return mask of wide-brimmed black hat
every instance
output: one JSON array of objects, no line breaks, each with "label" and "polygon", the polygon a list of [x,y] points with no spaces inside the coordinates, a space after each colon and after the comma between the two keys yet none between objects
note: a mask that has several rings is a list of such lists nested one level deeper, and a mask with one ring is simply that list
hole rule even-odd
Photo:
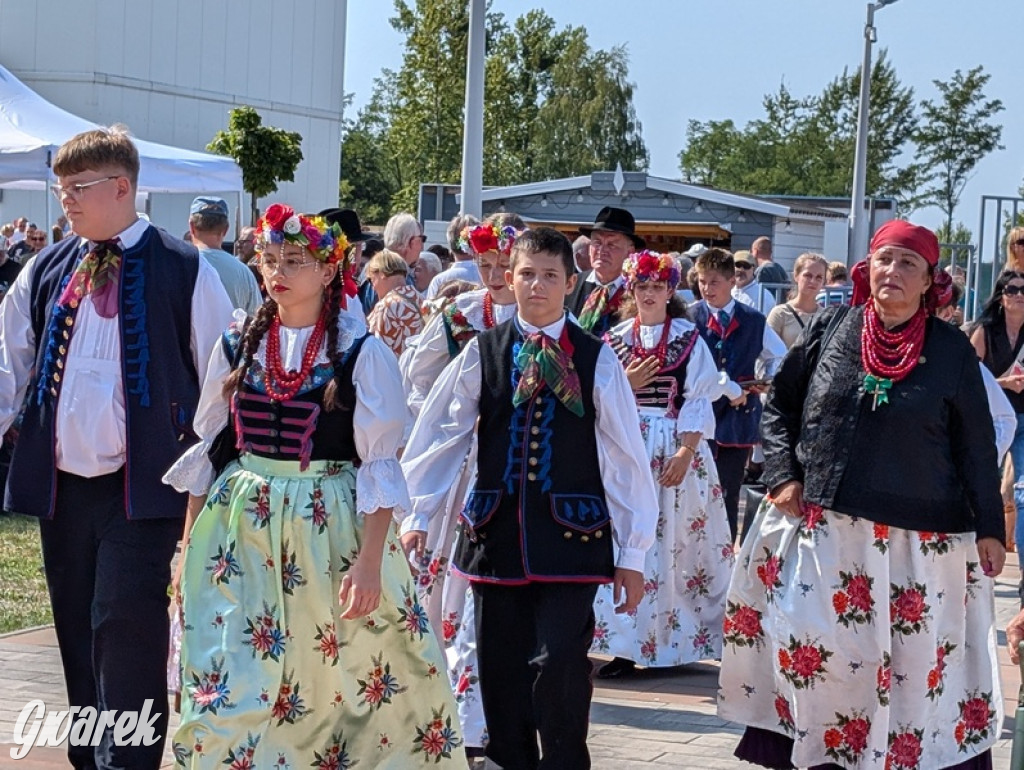
[{"label": "wide-brimmed black hat", "polygon": [[324,217],[330,224],[338,224],[350,243],[364,241],[374,237],[372,233],[363,233],[357,213],[351,209],[329,208],[319,211],[318,216]]},{"label": "wide-brimmed black hat", "polygon": [[632,240],[637,250],[645,249],[646,241],[635,233],[635,220],[631,213],[624,209],[609,207],[604,207],[599,212],[593,226],[579,228],[580,233],[589,237],[594,230],[602,230],[624,234]]}]

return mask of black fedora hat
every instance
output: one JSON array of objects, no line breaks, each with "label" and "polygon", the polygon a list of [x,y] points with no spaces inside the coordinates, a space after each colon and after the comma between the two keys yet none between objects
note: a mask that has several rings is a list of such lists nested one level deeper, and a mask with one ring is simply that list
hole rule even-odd
[{"label": "black fedora hat", "polygon": [[630,238],[638,250],[645,248],[646,241],[635,233],[635,220],[631,213],[624,209],[609,207],[605,207],[600,210],[593,225],[588,227],[580,227],[578,232],[589,237],[594,230],[601,230],[620,233]]},{"label": "black fedora hat", "polygon": [[328,208],[319,212],[318,216],[324,217],[331,224],[338,224],[350,243],[368,240],[374,236],[370,233],[363,232],[357,213],[351,209]]}]

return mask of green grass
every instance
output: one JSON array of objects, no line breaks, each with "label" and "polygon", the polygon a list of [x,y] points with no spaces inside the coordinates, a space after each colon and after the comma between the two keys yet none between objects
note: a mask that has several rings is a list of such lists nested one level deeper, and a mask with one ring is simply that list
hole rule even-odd
[{"label": "green grass", "polygon": [[32,517],[4,515],[0,517],[0,633],[51,623],[52,617],[45,579],[42,568],[38,521]]}]

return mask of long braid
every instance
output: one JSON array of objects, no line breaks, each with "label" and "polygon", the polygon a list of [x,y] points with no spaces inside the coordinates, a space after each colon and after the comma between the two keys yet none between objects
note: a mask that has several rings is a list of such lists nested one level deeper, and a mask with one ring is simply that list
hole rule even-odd
[{"label": "long braid", "polygon": [[338,349],[338,321],[341,310],[341,300],[343,289],[342,271],[338,269],[334,278],[327,288],[325,300],[329,305],[329,310],[326,331],[326,346],[327,354],[333,368],[333,374],[324,391],[324,411],[331,411],[340,405],[338,394],[338,379],[341,372],[343,355],[345,351]]},{"label": "long braid", "polygon": [[242,350],[242,361],[240,366],[233,371],[226,380],[224,386],[224,394],[230,398],[241,389],[259,346],[277,312],[277,302],[269,298],[259,308],[253,320],[249,325],[240,343]]}]

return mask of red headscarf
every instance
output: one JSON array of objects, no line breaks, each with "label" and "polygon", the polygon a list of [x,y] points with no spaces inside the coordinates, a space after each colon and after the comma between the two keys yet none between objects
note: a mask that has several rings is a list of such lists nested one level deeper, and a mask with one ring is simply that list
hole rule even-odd
[{"label": "red headscarf", "polygon": [[[925,305],[929,314],[948,303],[952,292],[952,279],[945,271],[938,267],[939,255],[939,246],[937,238],[931,230],[902,220],[890,220],[881,226],[876,232],[870,243],[869,252],[873,254],[886,246],[894,246],[912,251],[927,261],[932,269],[932,285],[925,295]],[[851,270],[851,276],[854,286],[851,302],[854,306],[866,303],[870,295],[869,270],[867,258],[856,264]]]}]

